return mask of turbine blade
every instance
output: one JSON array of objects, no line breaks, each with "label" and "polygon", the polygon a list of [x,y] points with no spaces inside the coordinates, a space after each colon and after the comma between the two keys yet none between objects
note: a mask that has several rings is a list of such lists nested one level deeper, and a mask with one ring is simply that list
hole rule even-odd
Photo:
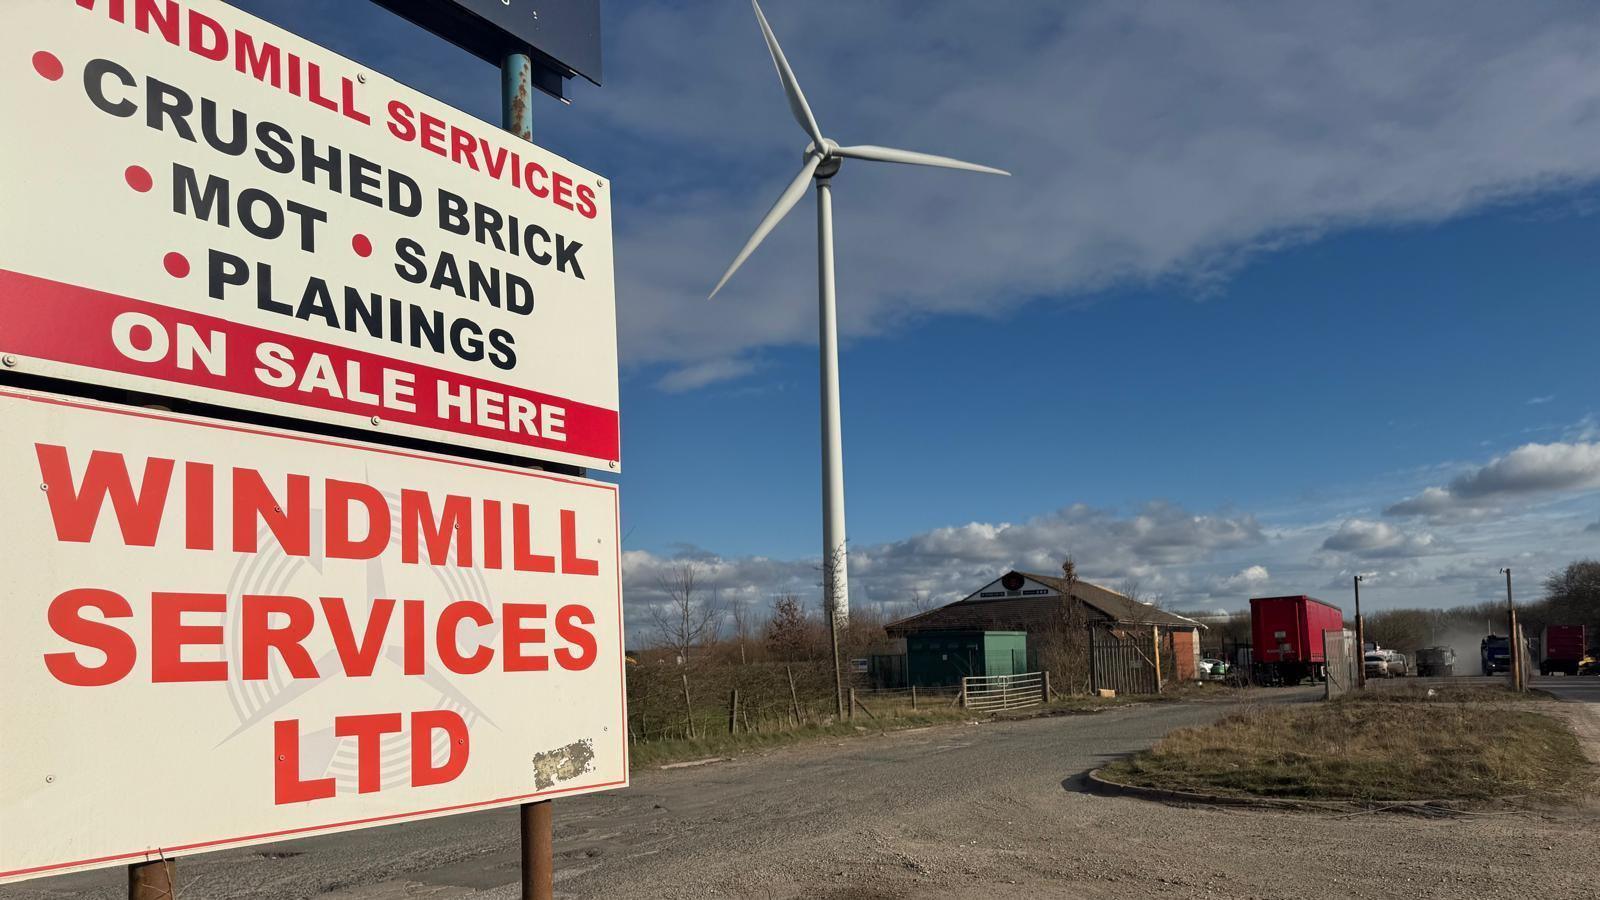
[{"label": "turbine blade", "polygon": [[793,115],[798,124],[806,131],[819,151],[825,147],[825,140],[814,116],[773,32],[756,0],[751,0],[753,7]]},{"label": "turbine blade", "polygon": [[952,158],[892,148],[870,145],[837,147],[833,152],[839,156],[867,160],[946,168],[1007,176],[1012,174],[1004,170],[963,161]]},{"label": "turbine blade", "polygon": [[742,249],[730,265],[708,297],[714,298],[778,222],[796,205],[822,159],[819,154],[808,154],[808,159],[795,179],[791,182],[758,225]]}]

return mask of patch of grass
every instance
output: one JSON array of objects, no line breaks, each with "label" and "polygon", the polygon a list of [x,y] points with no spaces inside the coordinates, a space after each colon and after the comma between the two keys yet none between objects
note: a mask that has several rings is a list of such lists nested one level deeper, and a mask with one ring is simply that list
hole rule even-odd
[{"label": "patch of grass", "polygon": [[[1209,726],[1175,731],[1147,752],[1106,767],[1106,775],[1116,781],[1154,787],[1223,795],[1316,799],[1387,800],[1485,800],[1514,797],[1543,802],[1570,800],[1585,791],[1591,773],[1577,738],[1565,724],[1545,715],[1498,705],[1463,702],[1449,695],[1479,697],[1485,688],[1463,688],[1469,693],[1380,691],[1327,703],[1250,708]],[[1493,699],[1514,699],[1509,690]]]},{"label": "patch of grass", "polygon": [[1344,695],[1337,701],[1344,703],[1466,703],[1525,702],[1553,699],[1545,691],[1531,690],[1519,693],[1504,685],[1471,684],[1467,685],[1424,685],[1404,681],[1392,682],[1374,680],[1368,682],[1367,689]]},{"label": "patch of grass", "polygon": [[822,739],[853,738],[918,727],[969,720],[982,716],[959,708],[941,708],[901,714],[875,722],[861,713],[854,721],[832,722],[787,729],[729,734],[724,731],[711,733],[696,738],[640,742],[632,744],[629,749],[630,766],[635,770],[649,769],[668,763],[716,757],[733,756]]}]

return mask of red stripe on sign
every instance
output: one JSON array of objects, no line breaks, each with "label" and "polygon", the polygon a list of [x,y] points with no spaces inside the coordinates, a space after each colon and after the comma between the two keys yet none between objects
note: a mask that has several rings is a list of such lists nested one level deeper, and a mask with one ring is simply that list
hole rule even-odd
[{"label": "red stripe on sign", "polygon": [[[194,386],[363,417],[379,416],[383,421],[607,460],[620,459],[617,411],[457,373],[207,315],[0,269],[0,348],[6,352],[76,366]],[[128,356],[113,343],[113,328],[119,317],[131,315],[123,324],[134,322],[130,342],[136,355],[152,346],[149,325],[157,324],[170,342],[168,351],[148,363]],[[295,372],[291,382],[280,386],[264,375],[259,353],[266,344],[277,345]],[[216,346],[219,334],[226,346],[213,361],[202,352],[178,353],[180,326],[188,326],[206,347]],[[385,400],[385,379],[410,387],[410,409]],[[304,390],[306,369],[314,360],[325,361],[316,385]]]}]

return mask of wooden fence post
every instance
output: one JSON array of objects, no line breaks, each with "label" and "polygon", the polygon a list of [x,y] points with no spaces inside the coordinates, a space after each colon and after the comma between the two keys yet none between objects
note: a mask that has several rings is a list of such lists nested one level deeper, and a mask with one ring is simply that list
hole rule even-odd
[{"label": "wooden fence post", "polygon": [[1042,673],[1043,679],[1043,698],[1045,703],[1051,702],[1053,694],[1051,686],[1051,677],[1049,669],[1045,669]]},{"label": "wooden fence post", "polygon": [[852,687],[848,689],[848,719],[853,721],[855,717],[856,699],[856,689]]},{"label": "wooden fence post", "polygon": [[729,735],[736,734],[738,729],[739,699],[739,693],[737,688],[733,688],[730,696],[729,719]]},{"label": "wooden fence post", "polygon": [[1155,676],[1155,685],[1157,694],[1162,692],[1162,680],[1160,647],[1159,626],[1152,625],[1153,653],[1153,657]]},{"label": "wooden fence post", "polygon": [[911,704],[911,708],[914,713],[918,710],[917,691],[916,686],[912,685],[910,688]]},{"label": "wooden fence post", "polygon": [[791,708],[795,723],[797,727],[804,723],[798,699],[792,672],[792,667],[786,665],[785,669],[787,675],[789,690],[791,697]]}]

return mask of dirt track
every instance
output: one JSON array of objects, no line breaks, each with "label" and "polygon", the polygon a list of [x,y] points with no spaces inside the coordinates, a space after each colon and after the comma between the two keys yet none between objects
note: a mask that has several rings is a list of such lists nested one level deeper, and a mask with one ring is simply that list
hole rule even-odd
[{"label": "dirt track", "polygon": [[[1456,898],[1520,896],[1536,883],[1546,898],[1591,896],[1600,874],[1593,833],[1600,816],[1593,811],[1499,814],[1448,820],[1180,808],[1085,794],[1081,776],[1087,769],[1147,745],[1168,729],[1212,720],[1229,708],[1221,703],[1143,705],[1100,714],[931,730],[795,748],[753,759],[639,777],[631,790],[557,803],[558,896],[644,898],[756,897],[1146,897],[1150,896]],[[499,811],[185,860],[181,900],[209,898],[516,898],[515,814]],[[49,897],[120,898],[121,872],[115,871],[0,889],[0,899]],[[270,860],[271,851],[302,854]]]}]

